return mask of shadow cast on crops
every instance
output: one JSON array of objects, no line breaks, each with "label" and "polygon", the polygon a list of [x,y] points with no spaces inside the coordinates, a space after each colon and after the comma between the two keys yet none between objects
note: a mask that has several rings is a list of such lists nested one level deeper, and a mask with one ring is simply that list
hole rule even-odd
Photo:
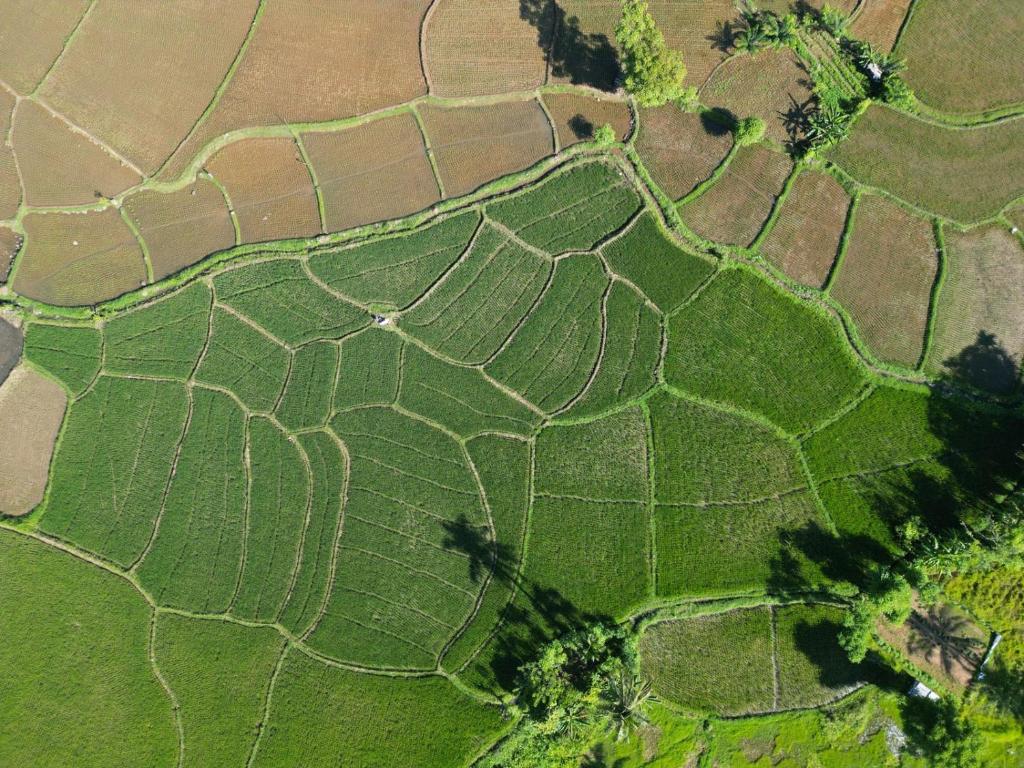
[{"label": "shadow cast on crops", "polygon": [[944,360],[943,364],[950,379],[957,382],[1002,395],[1011,395],[1020,389],[1020,371],[1017,363],[1004,347],[999,344],[994,334],[980,329],[974,342],[963,349],[959,353]]},{"label": "shadow cast on crops", "polygon": [[577,139],[586,140],[593,138],[594,134],[594,127],[593,123],[581,114],[575,114],[569,121],[569,126],[574,135]]},{"label": "shadow cast on crops", "polygon": [[616,51],[607,35],[600,33],[588,33],[583,30],[578,16],[568,16],[555,0],[520,0],[520,17],[537,29],[538,45],[548,58],[552,76],[566,80],[575,85],[586,85],[605,91],[614,91],[620,72]]}]

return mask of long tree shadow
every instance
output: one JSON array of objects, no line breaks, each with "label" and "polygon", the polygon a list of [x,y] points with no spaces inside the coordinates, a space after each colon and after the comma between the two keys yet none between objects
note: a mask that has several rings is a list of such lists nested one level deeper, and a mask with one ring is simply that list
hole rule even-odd
[{"label": "long tree shadow", "polygon": [[576,15],[569,16],[555,0],[520,0],[520,17],[529,22],[537,31],[538,45],[549,59],[552,77],[566,80],[575,85],[586,85],[605,91],[614,91],[620,74],[617,52],[605,33],[588,33],[582,29],[580,20]]},{"label": "long tree shadow", "polygon": [[979,330],[975,342],[943,361],[948,377],[953,380],[980,389],[1004,395],[1011,395],[1020,388],[1020,375],[1018,363],[998,342],[995,335],[985,330]]}]

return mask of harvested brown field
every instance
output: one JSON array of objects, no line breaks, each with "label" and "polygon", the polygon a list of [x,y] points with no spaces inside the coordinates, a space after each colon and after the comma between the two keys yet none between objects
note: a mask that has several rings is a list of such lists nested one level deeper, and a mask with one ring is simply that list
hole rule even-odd
[{"label": "harvested brown field", "polygon": [[167,193],[144,191],[128,197],[124,204],[125,209],[136,225],[148,249],[155,279],[159,280],[200,260],[209,254],[235,245],[235,233],[223,195],[218,187],[210,180],[200,177],[195,183],[178,191]]},{"label": "harvested brown field", "polygon": [[791,188],[773,228],[761,244],[762,254],[773,264],[794,280],[815,288],[822,287],[837,254],[850,204],[850,198],[840,184],[828,174],[814,171],[805,171],[798,176]]},{"label": "harvested brown field", "polygon": [[907,59],[908,67],[903,77],[923,102],[941,110],[956,112],[977,112],[1024,102],[1024,56],[1020,55],[1020,45],[1024,35],[1024,18],[1019,0],[977,0],[971,3],[960,0],[930,0],[918,4],[898,44],[898,54]]},{"label": "harvested brown field", "polygon": [[433,93],[440,96],[472,96],[531,90],[545,83],[547,63],[547,49],[550,44],[555,16],[555,4],[547,0],[438,0],[425,27],[425,62]]},{"label": "harvested brown field", "polygon": [[12,370],[17,364],[21,356],[23,345],[23,334],[20,328],[8,322],[0,316],[0,385],[5,381]]},{"label": "harvested brown field", "polygon": [[447,108],[427,106],[420,110],[432,151],[440,174],[446,197],[455,197],[471,192],[487,182],[504,175],[527,168],[553,152],[553,137],[547,117],[537,101],[529,100],[474,107]]},{"label": "harvested brown field", "polygon": [[64,306],[94,304],[140,287],[145,282],[146,272],[143,256],[137,240],[116,210],[108,207],[102,211],[78,214],[27,214],[23,222],[27,234],[23,255],[14,274],[12,285],[14,290],[36,300]]},{"label": "harvested brown field", "polygon": [[731,38],[727,31],[727,24],[735,28],[738,15],[733,0],[653,0],[650,5],[653,16],[664,33],[667,45],[682,52],[687,68],[686,84],[700,87],[708,78],[716,66],[725,59]]},{"label": "harvested brown field", "polygon": [[206,168],[225,188],[239,224],[242,241],[247,243],[316,235],[321,229],[317,200],[308,169],[294,140],[287,138],[259,138],[244,140],[227,145],[208,162]]},{"label": "harvested brown field", "polygon": [[803,132],[801,115],[805,112],[805,106],[813,99],[810,77],[805,67],[793,53],[787,50],[775,51],[768,50],[755,55],[739,56],[718,68],[700,91],[701,102],[706,106],[725,110],[740,118],[755,116],[762,118],[766,125],[766,136],[780,143],[789,143],[802,139]]},{"label": "harvested brown field", "polygon": [[831,293],[848,311],[865,343],[881,361],[912,367],[917,365],[923,344],[929,309],[930,297],[938,266],[931,222],[912,215],[896,204],[882,197],[866,195],[861,197],[851,225],[852,229],[846,252]]},{"label": "harvested brown field", "polygon": [[12,218],[16,215],[21,198],[21,186],[13,150],[6,142],[16,103],[15,98],[5,90],[0,89],[0,135],[5,139],[0,142],[0,219],[7,219]]},{"label": "harvested brown field", "polygon": [[10,268],[12,262],[21,244],[22,239],[18,233],[7,227],[0,227],[0,283],[6,281]]},{"label": "harvested brown field", "polygon": [[1024,118],[1008,120],[984,127],[958,129],[941,127],[882,106],[872,106],[855,124],[850,136],[829,153],[830,158],[860,182],[885,189],[906,200],[933,212],[967,224],[992,216],[1024,192]]},{"label": "harvested brown field", "polygon": [[0,442],[0,475],[4,480],[0,485],[0,514],[21,515],[28,513],[42,501],[48,476],[50,460],[67,403],[66,393],[58,384],[25,366],[18,366],[0,386],[0,433],[5,437]]},{"label": "harvested brown field", "polygon": [[338,132],[302,134],[301,139],[316,175],[324,206],[324,228],[328,231],[338,231],[365,224],[401,217],[425,209],[441,198],[415,117],[407,112]]},{"label": "harvested brown field", "polygon": [[850,28],[853,37],[869,42],[876,48],[885,52],[891,51],[907,13],[913,0],[866,0]]},{"label": "harvested brown field", "polygon": [[672,105],[640,111],[636,147],[641,159],[655,181],[670,198],[678,200],[711,175],[720,164],[732,146],[732,137],[729,130],[696,114],[684,112]]},{"label": "harvested brown field", "polygon": [[696,233],[710,240],[745,246],[752,242],[768,217],[785,180],[791,169],[790,159],[785,155],[758,145],[742,148],[735,156],[729,166],[713,186],[696,199],[679,209],[683,219]]},{"label": "harvested brown field", "polygon": [[620,72],[615,37],[615,27],[621,15],[621,3],[617,0],[558,0],[556,5],[555,34],[551,55],[550,76],[552,82],[587,85],[606,91],[614,91]]},{"label": "harvested brown field", "polygon": [[564,148],[581,141],[591,140],[596,129],[606,124],[611,125],[618,140],[623,140],[629,136],[631,125],[631,114],[628,106],[625,102],[579,93],[549,93],[542,97],[556,127],[560,146]]},{"label": "harvested brown field", "polygon": [[277,0],[267,5],[234,75],[213,112],[175,154],[162,175],[176,175],[207,142],[221,134],[249,126],[334,120],[358,115],[406,102],[427,92],[420,62],[419,32],[421,20],[431,0],[355,0],[343,3],[311,3],[306,0]]},{"label": "harvested brown field", "polygon": [[95,203],[99,196],[112,197],[139,182],[139,175],[101,148],[86,136],[73,130],[65,123],[34,102],[22,100],[15,111],[12,141],[24,183],[26,204],[33,206],[69,206]]},{"label": "harvested brown field", "polygon": [[34,89],[61,52],[65,39],[72,31],[90,4],[90,0],[6,0],[3,4],[2,18],[4,22],[0,26],[0,78],[22,94],[27,94]]},{"label": "harvested brown field", "polygon": [[955,376],[981,388],[1000,393],[1010,393],[1019,381],[1019,373],[1024,354],[1024,249],[1019,240],[1002,225],[990,225],[964,232],[945,229],[947,260],[945,277],[938,301],[933,343],[929,353],[928,368],[933,373]]},{"label": "harvested brown field", "polygon": [[164,4],[126,0],[107,0],[94,6],[39,94],[74,122],[88,130],[149,173],[155,171],[179,143],[205,109],[228,70],[250,26],[257,6],[256,0],[178,0],[170,13]]}]

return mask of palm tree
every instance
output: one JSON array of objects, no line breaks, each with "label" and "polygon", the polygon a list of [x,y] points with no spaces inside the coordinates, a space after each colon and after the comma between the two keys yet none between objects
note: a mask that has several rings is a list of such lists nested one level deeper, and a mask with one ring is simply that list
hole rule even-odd
[{"label": "palm tree", "polygon": [[654,697],[650,683],[634,671],[622,665],[606,677],[603,693],[603,707],[610,717],[612,726],[616,732],[616,738],[621,741],[628,733],[641,726],[649,723],[645,710]]}]

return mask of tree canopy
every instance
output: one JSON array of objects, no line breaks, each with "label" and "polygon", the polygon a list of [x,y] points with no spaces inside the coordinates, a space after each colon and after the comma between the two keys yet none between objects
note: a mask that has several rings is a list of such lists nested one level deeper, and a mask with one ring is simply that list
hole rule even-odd
[{"label": "tree canopy", "polygon": [[616,31],[616,39],[621,51],[626,90],[635,96],[641,107],[659,106],[683,97],[685,93],[683,83],[686,73],[686,68],[679,52],[670,49],[666,46],[663,35],[649,11],[647,0],[623,0],[622,15]]}]

